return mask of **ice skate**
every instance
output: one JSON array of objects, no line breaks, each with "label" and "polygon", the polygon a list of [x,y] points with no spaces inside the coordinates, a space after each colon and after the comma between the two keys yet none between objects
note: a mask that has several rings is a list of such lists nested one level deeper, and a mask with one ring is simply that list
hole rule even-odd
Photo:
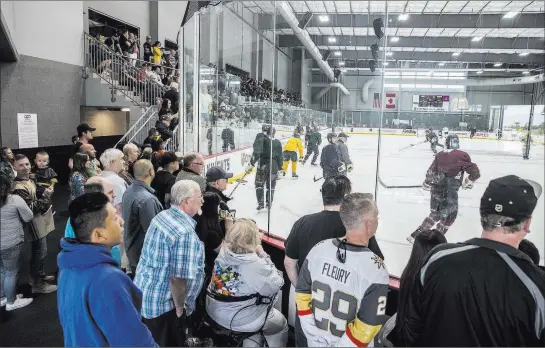
[{"label": "ice skate", "polygon": [[292,173],[292,178],[297,179],[299,177],[296,173]]},{"label": "ice skate", "polygon": [[262,211],[260,210],[264,209],[264,205],[263,203],[259,203],[257,207],[257,211]]}]

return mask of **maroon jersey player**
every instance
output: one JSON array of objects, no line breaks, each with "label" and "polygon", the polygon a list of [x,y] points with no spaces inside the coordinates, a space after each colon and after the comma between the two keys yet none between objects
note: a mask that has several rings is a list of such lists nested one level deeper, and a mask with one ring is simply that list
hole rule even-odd
[{"label": "maroon jersey player", "polygon": [[[408,239],[411,243],[420,231],[434,228],[445,234],[456,219],[458,211],[458,191],[461,186],[464,189],[471,189],[475,180],[480,177],[480,172],[478,166],[472,162],[470,157],[466,152],[459,150],[459,139],[457,135],[448,135],[445,141],[446,149],[437,154],[427,173],[423,188],[430,191],[431,195],[430,202],[430,213],[414,233]],[[439,181],[432,185],[432,177],[438,173],[441,178]],[[468,177],[463,181],[464,177],[464,173],[468,173]]]}]

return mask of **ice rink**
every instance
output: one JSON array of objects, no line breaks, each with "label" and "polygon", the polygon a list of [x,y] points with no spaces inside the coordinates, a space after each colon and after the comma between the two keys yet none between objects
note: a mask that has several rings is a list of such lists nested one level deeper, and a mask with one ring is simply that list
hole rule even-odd
[{"label": "ice rink", "polygon": [[[518,142],[475,139],[461,139],[460,141],[460,149],[469,153],[472,159],[480,168],[481,176],[472,190],[459,190],[459,213],[456,221],[446,235],[448,242],[460,242],[480,235],[479,207],[480,199],[490,179],[512,174],[544,184],[544,145],[533,145],[530,160],[522,160],[522,144]],[[322,207],[320,188],[323,181],[314,182],[313,177],[321,177],[321,167],[311,167],[309,160],[305,166],[298,165],[298,179],[291,179],[291,168],[285,178],[278,181],[273,206],[270,213],[266,210],[258,213],[254,186],[255,174],[250,174],[246,177],[247,183],[239,186],[234,194],[234,199],[228,204],[237,211],[237,217],[253,218],[260,228],[278,236],[287,237],[294,222],[303,215],[320,211]],[[387,189],[377,183],[378,189],[376,198],[379,209],[379,226],[376,237],[385,257],[385,262],[390,274],[400,276],[410,254],[411,246],[406,239],[419,225],[429,212],[429,192],[419,188],[405,189]],[[387,185],[420,185],[424,180],[425,173],[434,158],[428,143],[418,144],[423,140],[413,136],[394,136],[388,135],[382,137],[380,152],[379,171],[380,178]],[[349,134],[348,146],[355,169],[348,175],[352,182],[354,192],[366,192],[375,193],[377,161],[378,135],[367,135]],[[544,219],[544,197],[540,197],[532,222],[532,231],[527,238],[535,243],[541,254],[541,265],[544,261],[545,228]],[[228,190],[232,190],[236,184],[232,184]],[[401,150],[412,144],[417,145]]]}]

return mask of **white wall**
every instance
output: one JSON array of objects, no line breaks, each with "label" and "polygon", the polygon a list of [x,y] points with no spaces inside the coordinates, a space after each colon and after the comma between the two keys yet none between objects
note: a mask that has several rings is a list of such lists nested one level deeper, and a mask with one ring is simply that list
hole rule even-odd
[{"label": "white wall", "polygon": [[187,1],[158,1],[158,32],[159,38],[162,42],[166,39],[176,43],[178,33],[187,5]]},{"label": "white wall", "polygon": [[81,66],[83,62],[83,1],[2,1],[2,10],[16,48],[19,54]]},{"label": "white wall", "polygon": [[[142,37],[143,38],[150,33],[150,5],[148,1],[84,1],[84,4],[87,10],[87,7],[112,17],[140,28],[141,43],[143,43]],[[153,38],[153,40],[157,40],[157,38]],[[162,41],[165,39],[158,39]]]}]

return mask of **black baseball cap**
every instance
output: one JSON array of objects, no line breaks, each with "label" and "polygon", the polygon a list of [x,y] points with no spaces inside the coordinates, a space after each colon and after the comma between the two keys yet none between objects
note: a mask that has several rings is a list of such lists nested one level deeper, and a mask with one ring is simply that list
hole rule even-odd
[{"label": "black baseball cap", "polygon": [[206,181],[209,182],[214,182],[221,179],[229,179],[233,177],[233,173],[229,173],[224,170],[220,167],[212,167],[206,171]]},{"label": "black baseball cap", "polygon": [[516,225],[531,216],[537,204],[538,199],[541,195],[542,191],[542,186],[536,182],[521,178],[515,175],[506,176],[491,180],[481,199],[480,206],[480,214],[482,219],[489,215],[497,215],[511,218],[515,220],[501,225],[505,226]]},{"label": "black baseball cap", "polygon": [[77,129],[78,135],[79,135],[86,132],[91,131],[91,132],[96,131],[96,128],[91,127],[88,123],[83,123],[79,125],[78,125]]},{"label": "black baseball cap", "polygon": [[177,162],[179,161],[177,156],[174,152],[170,151],[169,151],[162,153],[161,161],[161,165],[163,168],[170,164],[170,163]]}]

